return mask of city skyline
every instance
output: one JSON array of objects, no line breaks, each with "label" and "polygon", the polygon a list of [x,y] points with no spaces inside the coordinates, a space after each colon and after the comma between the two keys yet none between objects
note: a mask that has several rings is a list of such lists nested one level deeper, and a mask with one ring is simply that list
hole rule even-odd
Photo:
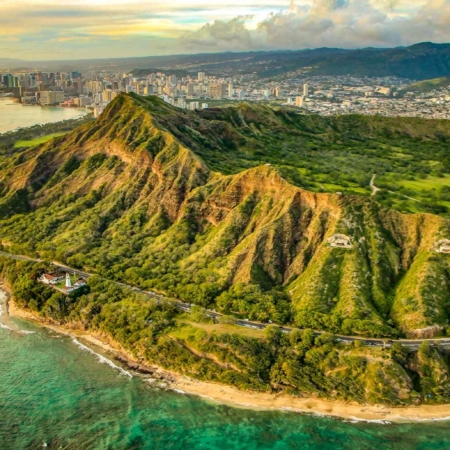
[{"label": "city skyline", "polygon": [[0,58],[31,60],[57,60],[147,56],[177,54],[211,53],[229,51],[278,50],[325,47],[359,48],[364,47],[391,47],[409,45],[423,41],[450,42],[450,0],[295,0],[229,1],[225,4],[215,4],[202,0],[191,2],[176,0],[168,4],[162,1],[124,0],[69,0],[62,5],[53,0],[0,0]]}]

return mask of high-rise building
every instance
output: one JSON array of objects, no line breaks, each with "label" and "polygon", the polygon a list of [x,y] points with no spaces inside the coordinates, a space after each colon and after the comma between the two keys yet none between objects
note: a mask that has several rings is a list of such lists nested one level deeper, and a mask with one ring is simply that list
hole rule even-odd
[{"label": "high-rise building", "polygon": [[218,83],[210,85],[210,97],[220,99],[226,96],[227,94],[227,85],[224,83]]},{"label": "high-rise building", "polygon": [[303,107],[304,105],[304,97],[302,96],[298,96],[297,98],[296,96],[296,101],[295,103],[297,107]]},{"label": "high-rise building", "polygon": [[41,106],[57,105],[58,104],[62,102],[64,102],[64,92],[62,91],[42,91],[40,94],[40,102]]},{"label": "high-rise building", "polygon": [[245,97],[246,93],[244,89],[242,89],[237,92],[238,99],[242,100],[246,98]]},{"label": "high-rise building", "polygon": [[206,77],[206,76],[205,72],[199,72],[198,75],[198,81],[201,82],[205,81]]},{"label": "high-rise building", "polygon": [[309,95],[309,88],[308,84],[305,83],[303,87],[303,97],[307,98]]},{"label": "high-rise building", "polygon": [[189,96],[193,96],[195,92],[195,83],[191,82],[187,84],[187,95]]},{"label": "high-rise building", "polygon": [[170,97],[173,97],[175,93],[175,91],[169,83],[168,82],[164,88],[164,93]]},{"label": "high-rise building", "polygon": [[94,94],[99,93],[103,91],[103,82],[99,81],[89,81],[88,85],[89,89],[89,93],[90,92]]},{"label": "high-rise building", "polygon": [[12,89],[13,97],[19,99],[24,95],[24,87],[15,87]]},{"label": "high-rise building", "polygon": [[105,105],[96,105],[94,108],[93,113],[94,111],[94,118],[98,118],[101,115],[105,108]]},{"label": "high-rise building", "polygon": [[73,82],[73,86],[76,90],[77,94],[81,94],[83,91],[83,83],[81,79],[79,79],[74,81]]},{"label": "high-rise building", "polygon": [[234,93],[234,91],[232,83],[229,83],[228,86],[228,97],[231,98],[233,97]]},{"label": "high-rise building", "polygon": [[144,95],[152,95],[153,93],[153,87],[152,85],[148,85],[144,87]]},{"label": "high-rise building", "polygon": [[105,89],[102,94],[102,98],[103,102],[107,103],[111,101],[115,98],[116,94],[113,90],[109,89]]},{"label": "high-rise building", "polygon": [[171,75],[170,77],[169,75],[168,82],[171,84],[176,85],[177,81],[177,77],[175,75]]},{"label": "high-rise building", "polygon": [[80,107],[85,107],[92,104],[93,99],[91,97],[87,96],[79,96],[81,97],[77,98],[74,99],[75,103],[76,104]]},{"label": "high-rise building", "polygon": [[276,87],[274,90],[274,96],[278,98],[283,96],[283,92],[281,88],[280,87]]},{"label": "high-rise building", "polygon": [[4,77],[5,81],[5,83],[3,84],[7,85],[8,88],[13,88],[14,86],[14,76],[10,74]]}]

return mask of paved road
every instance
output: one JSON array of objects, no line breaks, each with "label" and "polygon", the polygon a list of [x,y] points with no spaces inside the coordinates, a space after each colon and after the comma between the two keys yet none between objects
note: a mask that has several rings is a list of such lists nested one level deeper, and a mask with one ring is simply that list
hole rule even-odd
[{"label": "paved road", "polygon": [[[417,350],[423,342],[439,343],[444,349],[450,349],[450,338],[424,339],[404,339],[394,340],[374,338],[367,338],[350,336],[336,335],[338,342],[351,343],[355,341],[363,341],[367,346],[378,347],[391,347],[393,343],[397,342],[407,347],[412,351]],[[160,302],[167,299],[167,298],[154,292],[145,290],[123,283],[112,280],[109,280],[117,285],[148,296]],[[245,319],[238,319],[235,323],[239,326],[254,329],[264,330],[266,327],[277,324],[266,324]],[[4,256],[12,259],[36,262],[42,262],[42,260],[21,255],[15,255],[0,251],[0,256]],[[54,266],[69,270],[75,274],[85,278],[92,276],[92,274],[76,269],[69,267],[58,262],[53,262]],[[190,312],[192,305],[175,299],[171,299],[179,310],[186,312]],[[207,310],[208,315],[216,320],[223,315],[212,310]],[[289,333],[296,328],[283,326],[279,326],[282,332]],[[323,334],[325,332],[315,331],[317,335]]]}]

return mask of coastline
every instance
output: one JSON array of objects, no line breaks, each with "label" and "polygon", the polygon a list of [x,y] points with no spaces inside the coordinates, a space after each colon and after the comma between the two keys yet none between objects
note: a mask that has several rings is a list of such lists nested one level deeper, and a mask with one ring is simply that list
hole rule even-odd
[{"label": "coastline", "polygon": [[39,121],[34,123],[16,126],[16,128],[0,129],[0,135],[9,133],[13,133],[37,125],[45,125],[47,124],[63,122],[67,120],[79,119],[90,112],[84,108],[68,108],[62,107],[58,105],[52,106],[30,105],[24,105],[20,103],[14,101],[13,97],[0,97],[0,101],[7,101],[11,102],[5,106],[35,106],[41,109],[54,109],[63,111],[68,110],[74,110],[78,114],[71,116],[73,117],[60,118],[56,120],[47,120]]},{"label": "coastline", "polygon": [[402,407],[395,407],[380,405],[362,405],[355,403],[328,400],[312,397],[296,397],[283,394],[274,394],[246,391],[241,391],[234,387],[217,383],[200,381],[153,366],[146,366],[137,361],[128,353],[110,340],[106,341],[105,337],[75,329],[50,324],[41,320],[31,312],[18,308],[12,300],[7,286],[0,284],[0,294],[5,294],[7,304],[6,313],[11,316],[31,321],[59,333],[76,339],[80,339],[100,349],[125,365],[127,369],[152,377],[149,381],[162,380],[168,389],[180,394],[187,394],[199,396],[207,400],[236,407],[258,410],[277,410],[331,417],[351,421],[363,421],[384,424],[391,423],[428,422],[450,420],[450,405],[426,405]]}]

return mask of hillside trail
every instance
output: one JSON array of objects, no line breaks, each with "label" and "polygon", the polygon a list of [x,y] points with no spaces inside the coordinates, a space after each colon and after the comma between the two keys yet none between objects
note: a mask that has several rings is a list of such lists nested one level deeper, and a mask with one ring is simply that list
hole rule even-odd
[{"label": "hillside trail", "polygon": [[370,182],[370,186],[372,190],[372,192],[371,196],[375,196],[377,192],[381,190],[381,189],[375,186],[374,182],[377,175],[375,174],[373,174]]},{"label": "hillside trail", "polygon": [[[371,196],[375,196],[377,192],[381,191],[381,189],[376,186],[375,186],[374,182],[377,175],[375,174],[373,174],[370,182],[370,186],[372,190]],[[421,201],[417,199],[403,194],[398,194],[401,196],[410,200],[414,201],[418,203],[421,203]],[[389,193],[394,194],[395,194],[395,192],[388,190]]]}]

